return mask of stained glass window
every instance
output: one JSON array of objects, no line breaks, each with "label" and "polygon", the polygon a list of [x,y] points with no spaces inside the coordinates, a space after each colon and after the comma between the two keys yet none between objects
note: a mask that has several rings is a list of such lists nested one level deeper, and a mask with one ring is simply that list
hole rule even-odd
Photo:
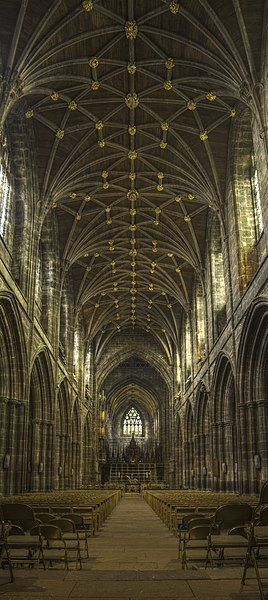
[{"label": "stained glass window", "polygon": [[257,168],[255,155],[253,152],[251,155],[251,184],[253,205],[255,221],[256,231],[256,236],[258,240],[263,230],[263,222],[261,202],[260,186],[258,170]]},{"label": "stained glass window", "polygon": [[135,436],[142,436],[143,434],[143,426],[141,417],[137,411],[134,407],[131,407],[128,411],[124,418],[123,423],[123,435],[130,436],[134,433]]},{"label": "stained glass window", "polygon": [[6,140],[4,137],[3,148],[3,153],[0,159],[0,235],[6,240],[8,225],[10,219],[10,215],[12,208],[12,191],[10,179],[10,168],[9,159],[7,151],[7,145]]}]

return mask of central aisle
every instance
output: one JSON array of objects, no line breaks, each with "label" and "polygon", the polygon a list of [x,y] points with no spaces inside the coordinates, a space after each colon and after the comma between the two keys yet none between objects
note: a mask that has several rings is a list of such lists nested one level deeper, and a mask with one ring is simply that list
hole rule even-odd
[{"label": "central aisle", "polygon": [[90,559],[85,561],[82,570],[70,570],[56,569],[46,570],[16,569],[16,578],[13,584],[7,584],[7,573],[3,569],[0,573],[0,595],[3,600],[168,600],[233,600],[242,599],[259,600],[255,578],[247,585],[245,594],[238,594],[241,574],[241,569],[215,569],[181,570],[177,555],[177,541],[139,494],[126,494],[95,537],[90,539]]},{"label": "central aisle", "polygon": [[112,570],[167,570],[178,569],[177,550],[177,540],[150,508],[139,494],[129,493],[124,496],[105,525],[99,536],[92,540],[91,547],[95,560],[93,564],[93,569]]}]

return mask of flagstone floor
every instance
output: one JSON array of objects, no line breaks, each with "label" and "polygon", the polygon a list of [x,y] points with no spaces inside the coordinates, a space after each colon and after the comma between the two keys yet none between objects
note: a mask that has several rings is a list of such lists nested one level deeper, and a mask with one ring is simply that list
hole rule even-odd
[{"label": "flagstone floor", "polygon": [[95,538],[90,539],[90,559],[84,561],[82,570],[76,570],[74,565],[70,572],[57,568],[45,571],[41,568],[39,570],[15,569],[15,580],[13,584],[7,583],[7,571],[0,572],[0,598],[11,600],[84,600],[88,599],[149,600],[181,600],[185,599],[208,600],[255,600],[259,599],[255,577],[250,578],[244,592],[239,594],[241,569],[237,568],[181,570],[177,555],[177,540],[138,494],[126,494]]}]

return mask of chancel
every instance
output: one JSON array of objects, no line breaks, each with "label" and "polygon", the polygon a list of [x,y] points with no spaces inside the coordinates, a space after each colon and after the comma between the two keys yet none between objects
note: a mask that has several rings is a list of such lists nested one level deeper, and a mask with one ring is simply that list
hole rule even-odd
[{"label": "chancel", "polygon": [[[105,598],[209,598],[264,597],[263,572],[268,545],[268,510],[268,396],[268,0],[59,0],[0,0],[0,534],[1,592],[4,598]],[[77,572],[70,578],[67,569]]]}]

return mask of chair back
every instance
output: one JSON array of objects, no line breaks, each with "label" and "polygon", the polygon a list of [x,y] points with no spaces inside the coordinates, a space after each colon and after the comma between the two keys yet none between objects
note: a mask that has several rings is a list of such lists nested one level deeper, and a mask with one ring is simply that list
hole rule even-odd
[{"label": "chair back", "polygon": [[40,535],[40,524],[37,524],[33,526],[30,531],[30,535],[32,536],[36,536]]},{"label": "chair back", "polygon": [[25,533],[23,529],[20,526],[11,524],[10,529],[8,533],[8,535],[25,535]]},{"label": "chair back", "polygon": [[207,525],[200,525],[196,526],[189,530],[189,540],[206,540],[208,537],[210,533],[210,526],[209,524]]},{"label": "chair back", "polygon": [[57,518],[55,515],[52,515],[48,513],[36,513],[36,516],[38,520],[42,523],[47,524],[53,521]]},{"label": "chair back", "polygon": [[49,541],[58,540],[62,540],[62,534],[61,529],[57,526],[49,524],[41,524],[39,527],[39,531],[42,537],[44,537],[49,543]]},{"label": "chair back", "polygon": [[83,516],[76,513],[66,513],[68,514],[64,517],[72,521],[76,527],[81,528],[83,528],[85,524]]},{"label": "chair back", "polygon": [[263,505],[268,504],[268,481],[266,481],[262,486],[260,492],[260,494],[258,506],[262,506]]},{"label": "chair back", "polygon": [[258,520],[257,525],[262,526],[268,525],[268,505],[263,505],[260,510],[259,516],[257,518]]},{"label": "chair back", "polygon": [[197,513],[191,513],[193,514],[184,515],[182,518],[182,525],[187,525],[192,519],[199,518],[204,515],[198,514],[197,516]]},{"label": "chair back", "polygon": [[65,533],[69,532],[73,533],[76,531],[75,526],[75,525],[72,520],[70,520],[66,518],[60,518],[54,520],[53,524],[61,530],[61,532]]},{"label": "chair back", "polygon": [[252,518],[253,512],[252,508],[249,504],[245,503],[229,503],[224,505],[223,505],[217,509],[214,516],[213,523],[218,526],[221,530],[225,529],[226,530],[236,526],[243,525],[250,522]]},{"label": "chair back", "polygon": [[35,520],[35,516],[33,510],[29,505],[20,503],[7,503],[2,505],[2,512],[4,521],[9,521],[13,524],[22,527],[24,531],[29,530],[32,526]]},{"label": "chair back", "polygon": [[211,524],[211,520],[210,518],[202,517],[196,517],[198,518],[191,519],[188,523],[188,531],[189,531],[194,527],[201,525],[209,525]]}]

